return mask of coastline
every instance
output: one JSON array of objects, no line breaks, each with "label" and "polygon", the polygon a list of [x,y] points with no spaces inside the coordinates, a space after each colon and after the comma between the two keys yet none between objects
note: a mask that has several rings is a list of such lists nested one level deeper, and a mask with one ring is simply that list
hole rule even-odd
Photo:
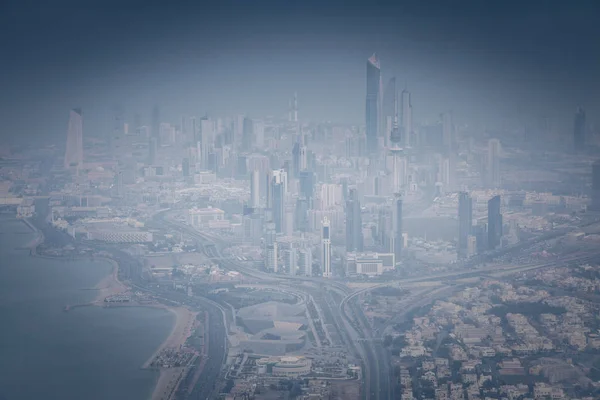
[{"label": "coastline", "polygon": [[[155,304],[131,304],[117,305],[121,307],[144,307],[165,309],[175,315],[175,320],[169,334],[150,357],[140,368],[151,369],[150,364],[162,351],[168,348],[180,349],[191,335],[198,312],[194,312],[184,307],[175,307],[157,303]],[[117,261],[109,257],[95,257],[94,260],[101,260],[112,264],[112,271],[102,279],[94,286],[93,290],[97,290],[97,294],[92,302],[85,304],[77,305],[73,307],[88,305],[103,306],[105,298],[129,291],[131,288],[119,280],[118,275],[119,265]],[[158,377],[151,395],[151,400],[167,400],[172,399],[186,370],[186,367],[176,367],[174,368],[160,368]],[[27,219],[20,219],[36,235],[24,248],[30,249],[30,257],[59,259],[64,257],[45,256],[37,253],[37,247],[45,242],[44,233]],[[69,260],[74,260],[88,257],[74,257]]]}]

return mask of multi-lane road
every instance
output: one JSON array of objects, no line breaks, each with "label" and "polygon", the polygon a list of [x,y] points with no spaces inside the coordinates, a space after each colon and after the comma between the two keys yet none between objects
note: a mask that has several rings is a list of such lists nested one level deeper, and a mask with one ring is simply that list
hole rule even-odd
[{"label": "multi-lane road", "polygon": [[[220,263],[223,267],[238,271],[259,281],[279,282],[293,280],[317,283],[324,287],[346,295],[339,305],[338,314],[333,318],[339,332],[354,343],[358,342],[359,346],[351,346],[363,360],[364,374],[363,397],[367,399],[385,400],[394,398],[394,387],[390,370],[389,355],[378,338],[374,336],[370,326],[360,306],[354,301],[360,294],[373,289],[373,287],[357,291],[350,290],[344,283],[330,279],[314,277],[286,276],[271,274],[251,268],[233,260],[222,257],[221,250],[229,245],[224,239],[198,231],[188,225],[165,218],[165,213],[160,213],[155,216],[155,221],[164,227],[184,233],[200,241],[205,247],[205,251],[209,257]],[[404,279],[400,278],[385,283],[384,285],[397,285],[413,283],[437,281],[445,281],[450,282],[462,279],[484,276],[492,277],[544,268],[575,261],[589,261],[600,258],[600,251],[589,253],[579,253],[543,262],[517,266],[511,265],[492,265],[477,269],[462,269],[445,273]],[[414,308],[415,303],[409,308]],[[343,318],[343,323],[339,322]]]}]

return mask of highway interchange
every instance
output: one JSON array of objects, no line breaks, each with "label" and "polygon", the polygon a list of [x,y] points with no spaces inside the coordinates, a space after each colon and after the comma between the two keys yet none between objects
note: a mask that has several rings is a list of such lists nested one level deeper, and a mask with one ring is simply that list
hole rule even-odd
[{"label": "highway interchange", "polygon": [[[542,262],[517,266],[496,264],[478,268],[464,268],[446,273],[401,279],[401,278],[368,288],[353,291],[346,285],[339,281],[317,277],[286,276],[267,273],[247,266],[230,258],[223,257],[221,253],[229,245],[226,240],[204,232],[199,232],[186,224],[167,218],[167,210],[156,214],[153,219],[153,224],[171,232],[176,231],[193,238],[203,245],[206,255],[226,269],[237,271],[259,282],[276,284],[283,288],[287,287],[296,291],[304,291],[310,297],[310,291],[306,287],[313,285],[336,293],[341,299],[336,310],[332,310],[329,304],[319,304],[319,307],[327,307],[332,311],[336,329],[344,340],[363,361],[362,365],[364,370],[362,395],[364,399],[382,400],[395,398],[388,352],[372,331],[362,309],[355,301],[359,296],[376,287],[393,285],[402,286],[425,282],[444,282],[450,285],[460,280],[484,276],[493,277],[529,271],[564,264],[575,261],[584,262],[600,259],[600,251],[584,253],[579,253]],[[211,386],[204,390],[198,389],[202,395],[194,398],[202,399],[205,393],[211,398],[214,388],[209,382],[214,382],[220,376],[226,360],[226,341],[227,323],[229,311],[222,306],[209,300],[194,296],[198,304],[208,310],[210,315],[209,357],[198,386]],[[434,296],[427,296],[412,304],[403,311],[405,312],[435,300]],[[458,285],[453,289],[458,291]],[[216,319],[221,322],[213,323]]]}]

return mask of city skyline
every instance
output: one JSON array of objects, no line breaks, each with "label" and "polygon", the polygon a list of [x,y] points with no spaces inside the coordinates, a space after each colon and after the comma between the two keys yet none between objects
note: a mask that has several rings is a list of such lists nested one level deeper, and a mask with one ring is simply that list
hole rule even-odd
[{"label": "city skyline", "polygon": [[[298,92],[300,119],[314,121],[330,120],[363,125],[364,91],[360,61],[375,51],[381,57],[385,80],[395,75],[400,83],[406,82],[412,94],[415,120],[435,119],[441,111],[453,109],[456,122],[500,127],[503,121],[527,116],[554,117],[563,135],[572,125],[572,111],[578,104],[586,109],[591,123],[598,107],[595,94],[600,83],[593,77],[599,62],[591,51],[588,19],[597,5],[592,2],[580,2],[578,7],[537,10],[528,5],[507,2],[502,10],[491,8],[477,18],[476,9],[467,10],[463,18],[445,13],[443,4],[430,10],[417,6],[404,6],[407,12],[394,14],[395,8],[376,3],[362,14],[359,4],[340,14],[340,20],[327,19],[335,4],[323,5],[324,17],[309,17],[310,36],[293,22],[306,15],[313,4],[298,6],[297,12],[264,0],[252,7],[233,2],[233,6],[259,18],[249,18],[242,23],[253,34],[244,36],[241,28],[224,35],[223,8],[205,9],[214,12],[213,22],[179,31],[168,24],[143,40],[141,33],[157,29],[153,21],[163,17],[154,5],[142,10],[128,7],[119,8],[109,3],[99,8],[97,20],[89,21],[90,12],[72,3],[63,14],[67,1],[45,11],[58,22],[68,18],[70,22],[46,36],[47,46],[36,43],[40,30],[48,28],[52,17],[39,21],[42,15],[32,11],[30,15],[16,3],[7,3],[6,37],[18,37],[14,43],[1,42],[14,55],[5,66],[5,99],[12,99],[1,107],[6,128],[23,134],[46,138],[60,136],[64,120],[60,110],[81,106],[89,117],[90,135],[97,136],[112,128],[108,115],[113,104],[119,103],[129,116],[140,112],[149,121],[148,110],[160,103],[165,120],[175,121],[179,113],[195,115],[230,115],[245,113],[253,116],[286,115],[291,93]],[[122,33],[128,49],[113,45],[117,39],[101,25],[111,13],[133,20]],[[78,66],[74,71],[64,61],[53,62],[66,44],[65,35],[72,42],[84,45],[74,56]],[[34,121],[26,130],[19,122],[25,109],[40,115],[45,124]],[[176,6],[170,12],[187,11],[190,17],[201,10],[189,3]],[[348,25],[335,21],[354,20],[364,14],[365,23]],[[287,23],[283,30],[286,46],[273,33]],[[214,40],[208,42],[193,40],[210,32]],[[83,24],[98,28],[99,34],[78,27]],[[551,29],[552,20],[566,27],[558,31]],[[503,27],[512,25],[511,35],[502,36]],[[33,74],[39,77],[39,85],[28,84]],[[423,25],[415,27],[414,20],[423,20]],[[35,30],[21,31],[35,23]],[[33,54],[38,58],[35,63],[28,62]],[[265,20],[281,21],[266,26]],[[22,82],[19,90],[12,82]],[[186,40],[176,42],[177,34]],[[235,65],[248,65],[245,71]]]}]

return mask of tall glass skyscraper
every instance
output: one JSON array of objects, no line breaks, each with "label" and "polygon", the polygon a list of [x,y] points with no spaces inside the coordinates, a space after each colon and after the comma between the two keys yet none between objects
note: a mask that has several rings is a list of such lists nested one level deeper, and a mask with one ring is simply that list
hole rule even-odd
[{"label": "tall glass skyscraper", "polygon": [[366,142],[367,152],[369,156],[377,155],[378,146],[378,142],[380,110],[380,100],[381,76],[380,63],[375,53],[367,60],[367,73],[366,110]]},{"label": "tall glass skyscraper", "polygon": [[360,203],[358,199],[358,195],[355,189],[350,189],[347,202],[346,203],[346,247],[347,251],[351,252],[353,251],[362,252],[364,243],[362,231],[362,219]]},{"label": "tall glass skyscraper", "polygon": [[501,207],[501,197],[498,195],[491,198],[488,202],[488,249],[494,249],[498,247],[501,243],[502,231],[502,215],[500,211]]},{"label": "tall glass skyscraper", "polygon": [[458,217],[458,224],[459,226],[457,252],[459,258],[463,258],[467,257],[468,249],[468,240],[471,233],[472,225],[472,200],[467,192],[459,192]]},{"label": "tall glass skyscraper", "polygon": [[83,126],[82,113],[81,109],[73,109],[70,113],[67,136],[66,147],[64,162],[64,168],[68,169],[73,167],[78,168],[82,167],[83,161],[83,139],[82,134]]}]

